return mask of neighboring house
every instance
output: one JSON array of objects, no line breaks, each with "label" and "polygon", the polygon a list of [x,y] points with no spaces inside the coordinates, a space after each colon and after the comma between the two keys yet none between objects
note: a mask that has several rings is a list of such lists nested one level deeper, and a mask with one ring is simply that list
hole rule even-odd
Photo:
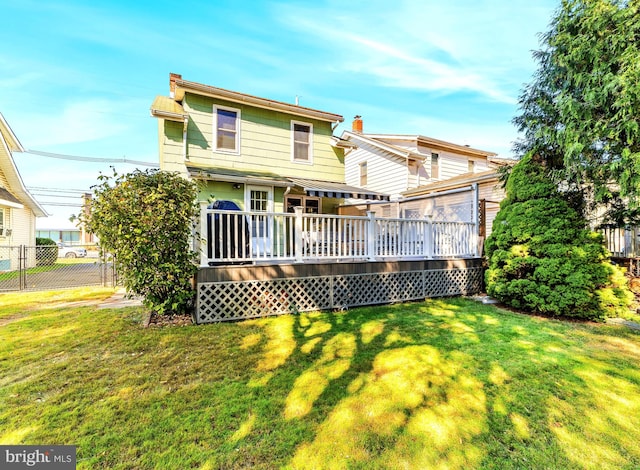
[{"label": "neighboring house", "polygon": [[2,115],[0,113],[0,270],[12,269],[13,260],[17,257],[17,253],[10,253],[10,247],[15,247],[20,245],[35,246],[35,236],[36,217],[43,217],[47,216],[45,211],[26,189],[13,159],[12,152],[24,152],[24,149]]},{"label": "neighboring house", "polygon": [[375,191],[389,194],[392,200],[400,199],[404,192],[435,182],[442,181],[468,173],[481,173],[496,167],[491,160],[495,153],[419,135],[367,134],[363,132],[362,119],[357,115],[353,122],[352,130],[343,132],[341,138],[357,147],[347,150],[345,157],[345,179],[347,184],[356,185]]},{"label": "neighboring house", "polygon": [[344,119],[340,115],[183,80],[180,75],[170,74],[170,97],[157,96],[151,107],[151,115],[159,119],[159,149],[161,170],[174,171],[202,182],[201,199],[231,200],[243,209],[285,212],[301,205],[307,213],[335,213],[337,205],[346,197],[382,199],[382,194],[344,185],[344,148],[350,145],[333,136],[333,130]]},{"label": "neighboring house", "polygon": [[500,203],[506,195],[503,185],[499,178],[499,174],[495,169],[477,173],[467,173],[442,181],[431,183],[403,193],[403,197],[399,202],[399,212],[401,216],[406,218],[427,216],[434,220],[442,220],[466,222],[472,222],[475,213],[473,205],[476,201],[479,207],[478,214],[479,237],[481,242],[491,234],[493,222],[500,208]]}]

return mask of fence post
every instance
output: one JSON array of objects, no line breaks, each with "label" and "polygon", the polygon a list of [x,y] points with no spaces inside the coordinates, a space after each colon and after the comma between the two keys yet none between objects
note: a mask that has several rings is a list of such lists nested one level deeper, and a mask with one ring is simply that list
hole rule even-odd
[{"label": "fence post", "polygon": [[304,247],[303,240],[303,207],[294,207],[294,213],[295,217],[294,226],[294,248],[295,262],[299,263],[303,262]]},{"label": "fence post", "polygon": [[367,216],[369,220],[367,222],[367,257],[369,261],[376,261],[376,228],[375,213],[372,211],[367,211]]}]

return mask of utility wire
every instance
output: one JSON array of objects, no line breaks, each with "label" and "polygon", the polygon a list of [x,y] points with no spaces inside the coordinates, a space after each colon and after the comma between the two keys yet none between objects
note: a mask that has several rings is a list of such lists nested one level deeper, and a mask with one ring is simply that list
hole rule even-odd
[{"label": "utility wire", "polygon": [[92,192],[88,189],[72,189],[58,188],[54,188],[35,186],[27,186],[27,189],[31,191],[46,191],[50,192],[79,193],[87,193]]},{"label": "utility wire", "polygon": [[105,163],[121,163],[158,168],[160,164],[135,160],[130,160],[125,157],[119,159],[111,158],[101,158],[78,156],[64,154],[60,154],[29,149],[26,149],[24,153],[27,153],[41,156],[65,160],[92,162]]}]

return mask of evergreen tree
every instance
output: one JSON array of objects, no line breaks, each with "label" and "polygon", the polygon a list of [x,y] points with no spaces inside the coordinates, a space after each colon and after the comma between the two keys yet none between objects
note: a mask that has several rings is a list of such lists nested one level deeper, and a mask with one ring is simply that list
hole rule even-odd
[{"label": "evergreen tree", "polygon": [[600,235],[587,229],[583,217],[549,179],[544,165],[527,155],[513,168],[506,185],[507,195],[493,224],[493,230],[485,245],[489,266],[485,275],[488,294],[513,307],[537,313],[597,320],[617,315],[627,309],[632,299],[622,271],[610,263]]},{"label": "evergreen tree", "polygon": [[570,189],[589,193],[588,198],[597,204],[605,204],[612,209],[610,218],[620,224],[638,219],[640,175],[640,2],[636,0],[562,0],[561,6],[554,15],[548,32],[542,36],[541,49],[533,54],[540,65],[532,82],[524,90],[520,99],[521,114],[513,120],[524,136],[516,145],[515,150],[518,155],[530,154],[538,156],[546,163],[550,176]]}]

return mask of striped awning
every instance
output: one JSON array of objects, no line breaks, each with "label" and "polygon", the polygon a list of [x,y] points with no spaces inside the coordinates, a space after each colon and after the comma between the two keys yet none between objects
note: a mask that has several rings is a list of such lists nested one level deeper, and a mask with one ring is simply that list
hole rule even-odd
[{"label": "striped awning", "polygon": [[340,183],[322,181],[298,178],[287,178],[295,185],[301,187],[306,194],[310,196],[345,199],[355,199],[370,200],[389,201],[389,196],[385,194],[367,190],[363,188],[355,187]]}]

